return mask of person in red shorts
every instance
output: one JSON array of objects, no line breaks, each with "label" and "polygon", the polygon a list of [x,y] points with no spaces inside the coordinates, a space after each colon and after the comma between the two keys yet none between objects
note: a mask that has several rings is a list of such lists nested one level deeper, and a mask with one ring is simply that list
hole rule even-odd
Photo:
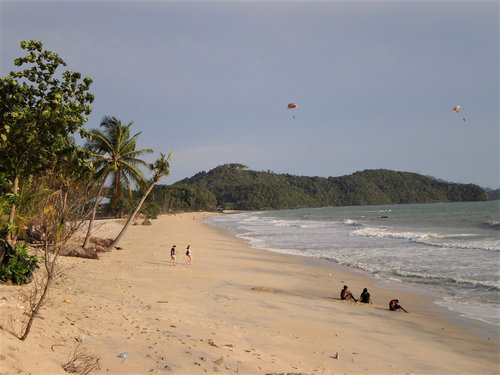
[{"label": "person in red shorts", "polygon": [[406,313],[408,313],[408,311],[403,308],[403,307],[399,305],[399,301],[398,299],[394,299],[390,301],[389,305],[389,309],[392,311],[402,310],[403,311]]}]

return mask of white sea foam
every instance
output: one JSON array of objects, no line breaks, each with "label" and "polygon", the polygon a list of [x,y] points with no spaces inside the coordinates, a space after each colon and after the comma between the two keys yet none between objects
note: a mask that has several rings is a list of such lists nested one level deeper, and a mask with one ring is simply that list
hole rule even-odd
[{"label": "white sea foam", "polygon": [[477,234],[463,233],[454,234],[432,233],[410,232],[411,231],[404,232],[385,227],[361,227],[350,233],[353,236],[361,236],[372,237],[407,240],[413,242],[431,246],[444,247],[463,249],[472,249],[492,251],[500,251],[500,241],[489,238],[480,238]]},{"label": "white sea foam", "polygon": [[401,270],[397,270],[393,272],[398,276],[402,276],[408,278],[412,278],[425,280],[430,283],[439,284],[449,283],[456,284],[462,284],[470,287],[474,287],[485,288],[493,290],[500,291],[500,283],[497,281],[485,281],[469,279],[461,277],[452,276],[444,277],[427,272],[412,272]]},{"label": "white sea foam", "polygon": [[343,222],[345,225],[352,226],[360,226],[363,225],[359,222],[351,219],[344,219]]}]

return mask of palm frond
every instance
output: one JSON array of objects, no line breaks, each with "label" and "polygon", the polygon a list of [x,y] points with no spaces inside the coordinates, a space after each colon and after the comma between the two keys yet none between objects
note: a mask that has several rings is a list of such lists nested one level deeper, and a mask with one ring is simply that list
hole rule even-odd
[{"label": "palm frond", "polygon": [[97,170],[96,177],[101,179],[110,177],[111,187],[114,196],[112,200],[115,204],[120,197],[124,188],[131,194],[133,184],[137,185],[142,188],[145,184],[146,180],[138,166],[147,166],[146,162],[140,158],[144,154],[154,152],[150,149],[144,149],[136,150],[137,140],[142,131],[130,136],[130,129],[133,123],[133,121],[124,126],[119,119],[109,116],[105,116],[100,124],[100,129],[95,129],[90,132],[90,138],[85,147],[91,152],[93,164]]}]

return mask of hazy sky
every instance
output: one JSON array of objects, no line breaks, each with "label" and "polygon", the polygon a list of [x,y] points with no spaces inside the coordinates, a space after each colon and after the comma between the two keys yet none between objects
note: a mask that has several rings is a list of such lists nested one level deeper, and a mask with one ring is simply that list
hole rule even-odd
[{"label": "hazy sky", "polygon": [[[414,172],[463,183],[473,183],[492,188],[500,188],[499,165],[499,2],[493,1],[126,1],[8,1],[0,0],[0,76],[16,69],[12,60],[24,54],[19,46],[20,40],[42,40],[46,49],[56,52],[68,63],[68,69],[92,77],[91,92],[96,96],[86,128],[97,128],[104,115],[114,116],[126,123],[134,121],[132,129],[141,133],[138,147],[155,149],[155,154],[147,157],[149,163],[161,152],[174,152],[170,176],[161,182],[169,184],[224,163],[243,163],[251,169],[310,176],[340,176],[366,169],[382,168]],[[292,101],[299,105],[294,111],[285,108]],[[462,105],[460,114],[451,112],[455,105]]]}]

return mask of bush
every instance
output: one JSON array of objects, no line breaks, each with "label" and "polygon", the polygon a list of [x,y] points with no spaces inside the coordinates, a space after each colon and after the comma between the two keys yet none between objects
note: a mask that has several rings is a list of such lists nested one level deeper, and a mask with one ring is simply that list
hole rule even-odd
[{"label": "bush", "polygon": [[161,212],[161,206],[155,203],[151,202],[145,202],[143,206],[139,212],[147,216],[148,218],[153,219],[157,219],[157,217]]},{"label": "bush", "polygon": [[[32,256],[28,254],[28,248],[24,242],[18,242],[14,248],[7,246],[7,252],[1,265],[0,266],[0,280],[6,281],[11,280],[13,283],[18,285],[30,282],[32,278],[33,271],[38,267],[38,259],[36,255]],[[6,242],[1,240],[5,246]]]}]

